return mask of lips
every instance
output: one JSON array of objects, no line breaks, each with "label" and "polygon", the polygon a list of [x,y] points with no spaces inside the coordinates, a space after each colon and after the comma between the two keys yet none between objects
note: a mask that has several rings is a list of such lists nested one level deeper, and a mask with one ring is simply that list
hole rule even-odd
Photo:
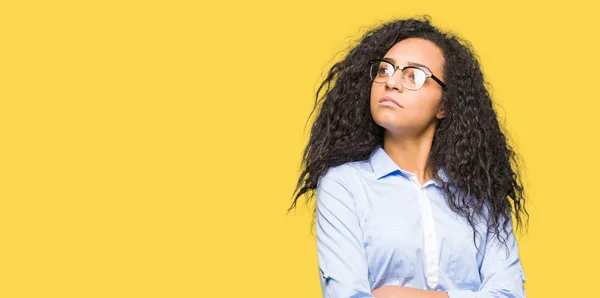
[{"label": "lips", "polygon": [[392,98],[388,96],[385,96],[380,99],[379,103],[389,102],[393,103],[399,107],[401,107],[402,109],[402,107],[397,101]]}]

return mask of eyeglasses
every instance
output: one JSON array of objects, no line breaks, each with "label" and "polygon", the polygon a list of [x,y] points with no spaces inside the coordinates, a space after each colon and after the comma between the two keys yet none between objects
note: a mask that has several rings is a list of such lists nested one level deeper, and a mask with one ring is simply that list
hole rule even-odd
[{"label": "eyeglasses", "polygon": [[431,78],[439,84],[444,89],[446,87],[444,83],[431,73],[423,69],[416,66],[408,66],[401,68],[388,61],[379,59],[369,60],[370,70],[370,79],[376,83],[385,83],[392,77],[396,70],[400,70],[402,75],[401,77],[401,81],[404,88],[409,90],[416,91],[422,88],[427,78]]}]

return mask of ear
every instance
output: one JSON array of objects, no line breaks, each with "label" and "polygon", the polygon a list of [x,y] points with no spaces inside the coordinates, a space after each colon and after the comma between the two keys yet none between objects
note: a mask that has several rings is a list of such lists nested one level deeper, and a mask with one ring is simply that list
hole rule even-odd
[{"label": "ear", "polygon": [[447,114],[443,105],[441,105],[439,110],[437,114],[436,113],[436,117],[439,121],[440,120],[446,117]]}]

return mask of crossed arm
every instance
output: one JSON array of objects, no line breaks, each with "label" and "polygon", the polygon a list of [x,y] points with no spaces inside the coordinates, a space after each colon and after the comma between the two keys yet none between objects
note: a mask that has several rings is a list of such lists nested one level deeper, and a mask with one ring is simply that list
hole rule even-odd
[{"label": "crossed arm", "polygon": [[446,292],[434,291],[430,291],[411,288],[407,287],[397,286],[383,286],[372,291],[371,294],[377,298],[449,298],[448,294]]}]

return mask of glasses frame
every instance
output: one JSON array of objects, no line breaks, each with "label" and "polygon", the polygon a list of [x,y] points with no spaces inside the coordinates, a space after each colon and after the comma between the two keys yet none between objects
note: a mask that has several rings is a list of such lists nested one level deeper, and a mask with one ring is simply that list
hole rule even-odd
[{"label": "glasses frame", "polygon": [[[427,70],[416,66],[406,66],[402,68],[393,64],[393,63],[387,60],[381,59],[372,59],[368,61],[369,63],[369,76],[371,77],[371,70],[374,63],[378,63],[385,62],[393,66],[394,72],[389,76],[388,80],[394,75],[397,70],[401,70],[402,76],[402,86],[406,89],[413,91],[419,91],[423,86],[418,89],[414,89],[408,88],[404,85],[404,70],[410,68],[418,69],[422,71],[426,74],[426,79],[430,78],[437,82],[444,90],[446,87],[445,83],[438,78]],[[388,81],[382,83],[376,82],[374,78],[370,78],[374,82],[380,84],[386,83]]]}]

